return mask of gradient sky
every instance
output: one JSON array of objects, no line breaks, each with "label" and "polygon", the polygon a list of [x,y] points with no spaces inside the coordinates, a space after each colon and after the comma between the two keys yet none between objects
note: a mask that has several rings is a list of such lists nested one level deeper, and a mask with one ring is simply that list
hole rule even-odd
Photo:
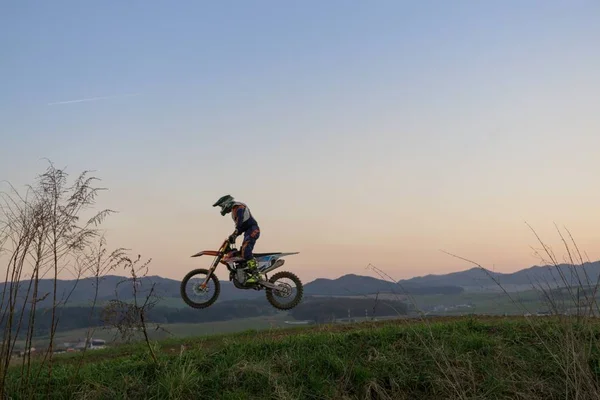
[{"label": "gradient sky", "polygon": [[249,204],[263,231],[255,251],[300,251],[285,264],[305,281],[351,273],[375,275],[364,268],[371,262],[397,279],[472,267],[441,253],[441,249],[475,260],[497,271],[510,272],[539,263],[530,247],[538,244],[524,222],[529,222],[562,255],[554,223],[567,226],[591,259],[600,259],[600,187],[597,183],[600,166],[600,3],[596,1],[275,1],[153,1],[30,1],[4,2],[0,9],[0,177],[20,187],[46,168],[44,156],[73,174],[92,168],[110,191],[102,194],[98,205],[120,211],[107,221],[109,245],[128,247],[152,260],[151,273],[179,279],[191,268],[208,265],[210,259],[193,259],[188,256],[201,249],[214,248],[234,229],[230,216],[223,217],[210,205],[227,192]]}]

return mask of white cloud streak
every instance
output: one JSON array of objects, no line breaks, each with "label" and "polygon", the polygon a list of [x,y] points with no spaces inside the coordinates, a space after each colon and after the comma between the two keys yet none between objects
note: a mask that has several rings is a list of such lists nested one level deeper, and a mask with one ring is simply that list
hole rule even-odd
[{"label": "white cloud streak", "polygon": [[95,101],[99,100],[112,99],[124,97],[131,97],[140,95],[142,93],[136,93],[132,94],[118,95],[99,97],[87,98],[71,100],[48,103],[47,105],[51,106],[52,105],[59,105],[77,103]]}]

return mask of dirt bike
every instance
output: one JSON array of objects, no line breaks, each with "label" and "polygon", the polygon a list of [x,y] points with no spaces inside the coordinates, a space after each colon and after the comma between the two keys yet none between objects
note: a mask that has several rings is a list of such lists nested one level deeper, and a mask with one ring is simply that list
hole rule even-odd
[{"label": "dirt bike", "polygon": [[[285,261],[282,257],[299,253],[297,252],[253,253],[258,265],[257,269],[259,278],[258,282],[252,283],[246,282],[249,277],[243,259],[233,243],[226,239],[222,244],[218,251],[212,250],[200,251],[190,257],[198,257],[206,255],[215,257],[209,269],[196,269],[189,272],[183,279],[180,286],[180,293],[186,304],[193,308],[202,309],[211,306],[218,298],[221,288],[220,282],[214,272],[219,263],[224,264],[229,271],[229,279],[236,288],[244,290],[266,290],[267,301],[274,307],[281,310],[290,310],[300,303],[303,293],[303,285],[299,278],[293,273],[286,271],[277,272],[269,279],[267,274],[282,266]],[[192,292],[198,296],[206,295],[206,300],[200,302],[192,300],[185,289],[194,275],[202,276],[196,283],[192,283]],[[288,283],[276,283],[283,278],[289,278],[297,287],[297,292],[289,304],[284,304],[275,298],[287,298],[292,295],[293,289]],[[210,283],[214,286],[214,292],[211,296],[207,295]]]}]

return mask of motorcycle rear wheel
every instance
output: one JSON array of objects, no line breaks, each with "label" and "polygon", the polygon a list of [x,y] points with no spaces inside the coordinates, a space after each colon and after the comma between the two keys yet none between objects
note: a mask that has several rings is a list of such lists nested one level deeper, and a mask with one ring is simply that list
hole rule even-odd
[{"label": "motorcycle rear wheel", "polygon": [[296,275],[291,272],[287,271],[281,271],[274,274],[268,281],[273,284],[276,284],[276,281],[283,278],[287,278],[291,280],[295,283],[297,290],[296,296],[289,304],[285,304],[278,301],[275,297],[276,296],[280,297],[276,290],[270,288],[266,288],[266,297],[269,303],[274,307],[280,310],[289,310],[297,306],[300,302],[302,298],[303,294],[303,285],[300,279]]}]

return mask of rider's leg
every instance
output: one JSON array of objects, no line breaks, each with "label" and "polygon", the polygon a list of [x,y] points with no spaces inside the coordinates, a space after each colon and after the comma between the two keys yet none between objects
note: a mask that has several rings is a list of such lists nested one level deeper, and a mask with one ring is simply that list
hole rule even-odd
[{"label": "rider's leg", "polygon": [[253,249],[257,240],[260,236],[260,229],[257,227],[253,227],[246,231],[244,235],[244,239],[243,243],[241,247],[241,254],[244,259],[249,273],[250,271],[251,277],[245,282],[250,283],[254,283],[258,281],[258,278],[254,274],[257,267],[257,262],[253,255]]}]

